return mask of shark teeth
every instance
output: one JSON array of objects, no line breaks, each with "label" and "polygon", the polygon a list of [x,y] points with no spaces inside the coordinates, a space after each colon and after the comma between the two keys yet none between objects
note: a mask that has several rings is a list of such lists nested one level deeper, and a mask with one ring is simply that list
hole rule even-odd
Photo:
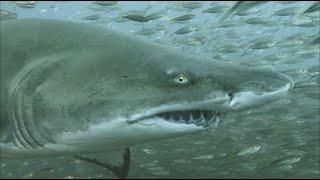
[{"label": "shark teeth", "polygon": [[216,127],[219,125],[220,119],[220,114],[219,112],[204,110],[195,110],[191,111],[180,111],[166,112],[154,115],[160,117],[162,117],[161,118],[170,122],[180,123],[189,124],[195,124],[196,126],[209,127]]}]

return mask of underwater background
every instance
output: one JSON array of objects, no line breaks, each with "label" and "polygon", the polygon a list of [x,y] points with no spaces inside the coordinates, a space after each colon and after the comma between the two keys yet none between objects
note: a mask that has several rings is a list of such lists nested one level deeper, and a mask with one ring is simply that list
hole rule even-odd
[{"label": "underwater background", "polygon": [[[218,61],[223,61],[246,66],[272,69],[277,72],[281,72],[292,77],[296,83],[296,88],[285,98],[255,110],[228,115],[218,128],[209,133],[206,132],[132,146],[131,167],[128,178],[320,178],[320,109],[319,100],[320,88],[319,67],[320,39],[320,17],[319,2],[311,1],[307,2],[301,1],[274,1],[259,3],[252,2],[232,9],[237,2],[218,2],[208,1],[170,2],[142,1],[131,2],[121,1],[102,4],[86,1],[81,2],[73,1],[26,1],[22,3],[18,1],[1,1],[1,22],[11,19],[35,18],[56,19],[103,25],[108,28],[162,44],[190,54],[208,57]],[[112,173],[98,166],[66,156],[66,157],[23,160],[0,160],[0,178],[116,178]]]}]

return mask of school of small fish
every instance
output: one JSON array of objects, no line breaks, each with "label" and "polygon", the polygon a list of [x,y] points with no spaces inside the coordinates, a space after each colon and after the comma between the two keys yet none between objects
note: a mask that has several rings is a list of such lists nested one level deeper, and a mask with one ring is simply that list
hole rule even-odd
[{"label": "school of small fish", "polygon": [[[225,123],[226,127],[209,137],[196,136],[190,143],[190,138],[177,145],[174,140],[168,140],[164,143],[151,145],[147,148],[139,145],[140,150],[135,152],[133,161],[139,162],[141,166],[133,168],[131,177],[170,178],[196,177],[213,178],[247,178],[266,177],[273,178],[277,177],[320,178],[319,161],[319,102],[320,68],[319,64],[320,48],[320,1],[237,1],[229,2],[191,1],[157,2],[153,1],[147,2],[101,1],[83,2],[82,6],[71,11],[66,11],[67,7],[79,6],[80,2],[62,1],[9,1],[1,2],[0,21],[29,17],[28,13],[33,12],[33,17],[43,17],[51,15],[57,18],[74,21],[97,24],[161,44],[182,50],[191,54],[204,56],[220,61],[230,62],[245,66],[265,68],[284,73],[293,77],[297,87],[292,91],[297,98],[268,107],[271,113],[249,119],[244,115],[231,115]],[[0,161],[1,178],[42,178],[55,177],[69,179],[80,178],[107,178],[113,176],[101,168],[89,167],[78,161],[62,157],[57,160],[51,159],[46,160],[14,161]],[[305,153],[295,154],[290,151],[303,149]],[[165,151],[168,146],[173,151]],[[15,172],[12,167],[19,167]],[[257,112],[246,112],[251,115]],[[289,110],[286,106],[294,107]],[[282,112],[289,112],[287,116]]]}]

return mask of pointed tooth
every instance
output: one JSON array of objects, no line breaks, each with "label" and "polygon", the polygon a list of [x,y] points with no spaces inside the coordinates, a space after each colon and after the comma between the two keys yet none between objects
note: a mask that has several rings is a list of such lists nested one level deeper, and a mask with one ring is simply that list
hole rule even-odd
[{"label": "pointed tooth", "polygon": [[190,113],[190,121],[189,122],[193,124],[195,124],[195,120],[193,115],[194,114]]},{"label": "pointed tooth", "polygon": [[215,123],[214,126],[217,127],[218,127],[218,125],[220,121],[220,117],[218,115],[215,119]]},{"label": "pointed tooth", "polygon": [[211,118],[210,119],[209,121],[208,119],[208,124],[211,125],[215,122],[215,118],[216,118],[213,114]]},{"label": "pointed tooth", "polygon": [[186,123],[186,122],[183,117],[182,114],[179,114],[179,118],[178,122],[181,123]]},{"label": "pointed tooth", "polygon": [[187,112],[183,112],[182,116],[184,121],[188,122],[190,120],[189,117],[189,113]]},{"label": "pointed tooth", "polygon": [[203,112],[200,112],[200,118],[201,120],[204,119],[204,115]]},{"label": "pointed tooth", "polygon": [[203,126],[206,122],[204,117],[204,113],[202,111],[201,113],[201,121],[200,121],[202,125],[203,123]]},{"label": "pointed tooth", "polygon": [[175,121],[173,119],[173,114],[170,114],[169,116],[169,120],[171,121]]},{"label": "pointed tooth", "polygon": [[196,120],[200,118],[200,111],[195,111],[194,114],[193,118],[194,116],[194,120]]},{"label": "pointed tooth", "polygon": [[190,120],[193,121],[194,119],[193,118],[193,114],[191,112],[190,114],[189,117],[190,115]]}]

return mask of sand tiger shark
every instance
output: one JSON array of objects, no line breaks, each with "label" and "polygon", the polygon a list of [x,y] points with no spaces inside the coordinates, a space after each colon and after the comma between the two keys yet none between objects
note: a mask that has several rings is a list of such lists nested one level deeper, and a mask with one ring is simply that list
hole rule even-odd
[{"label": "sand tiger shark", "polygon": [[[23,19],[1,21],[1,136],[0,150],[1,159],[34,158],[62,156],[71,156],[106,167],[119,177],[124,179],[128,174],[130,163],[130,147],[140,143],[179,136],[216,128],[223,119],[223,114],[239,112],[259,107],[282,98],[294,87],[294,83],[290,77],[280,73],[235,65],[201,57],[196,57],[162,45],[157,45],[144,40],[107,29],[103,26],[56,20]],[[85,157],[84,154],[119,151],[123,152],[123,163],[117,167]]]}]

